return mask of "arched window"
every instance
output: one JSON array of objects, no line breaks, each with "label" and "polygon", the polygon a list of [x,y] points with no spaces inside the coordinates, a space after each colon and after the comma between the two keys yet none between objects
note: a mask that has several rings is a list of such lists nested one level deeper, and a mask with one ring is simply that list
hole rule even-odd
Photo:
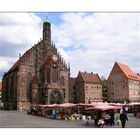
[{"label": "arched window", "polygon": [[53,69],[52,72],[52,82],[58,82],[58,71]]},{"label": "arched window", "polygon": [[61,76],[60,80],[60,84],[63,85],[65,85],[65,80],[63,76]]},{"label": "arched window", "polygon": [[31,103],[32,97],[32,96],[31,93],[32,95],[31,90],[31,85],[32,77],[31,73],[29,73],[27,74],[26,83],[26,92],[27,98]]},{"label": "arched window", "polygon": [[55,97],[52,93],[50,99],[50,104],[55,104],[56,103],[55,98]]},{"label": "arched window", "polygon": [[50,69],[48,69],[47,72],[46,77],[48,78],[46,78],[48,83],[50,83]]}]

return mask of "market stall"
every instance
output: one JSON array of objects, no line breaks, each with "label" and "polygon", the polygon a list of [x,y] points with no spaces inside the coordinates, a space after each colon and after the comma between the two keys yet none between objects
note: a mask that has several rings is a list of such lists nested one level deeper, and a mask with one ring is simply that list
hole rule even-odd
[{"label": "market stall", "polygon": [[140,118],[140,103],[134,102],[135,103],[130,103],[127,105],[128,109],[129,112],[134,113],[134,116],[138,118]]},{"label": "market stall", "polygon": [[44,105],[36,104],[34,104],[30,106],[27,110],[27,114],[37,115],[42,116],[42,112]]},{"label": "market stall", "polygon": [[101,122],[101,121],[98,120],[102,120],[103,123],[104,120],[105,125],[114,125],[115,124],[114,121],[114,112],[115,114],[114,110],[122,109],[122,107],[118,106],[113,106],[109,105],[105,104],[107,105],[101,104],[103,105],[99,105],[92,107],[90,107],[86,108],[86,111],[95,111],[96,113],[94,114],[96,114],[94,118],[95,122],[95,125],[98,125],[98,122]]},{"label": "market stall", "polygon": [[58,104],[51,104],[47,105],[45,105],[44,104],[43,109],[42,113],[43,111],[42,115],[45,117],[50,118],[55,118],[56,116],[56,110],[58,106]]},{"label": "market stall", "polygon": [[57,114],[57,119],[74,120],[75,120],[77,116],[78,116],[76,112],[77,106],[77,104],[69,103],[63,103],[65,104],[60,104],[58,105],[59,111]]}]

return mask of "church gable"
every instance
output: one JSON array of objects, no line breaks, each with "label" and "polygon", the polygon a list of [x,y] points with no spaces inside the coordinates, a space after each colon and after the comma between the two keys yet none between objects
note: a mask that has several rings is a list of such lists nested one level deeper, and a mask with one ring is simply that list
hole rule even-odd
[{"label": "church gable", "polygon": [[77,79],[77,82],[92,83],[97,84],[101,84],[101,81],[98,75],[98,74],[89,73],[85,72],[79,72]]},{"label": "church gable", "polygon": [[82,78],[81,72],[79,72],[77,78],[76,79],[76,83],[83,83],[84,81],[83,76]]},{"label": "church gable", "polygon": [[64,70],[68,70],[68,66],[67,65],[59,53],[58,54],[56,47],[55,49],[55,45],[52,44],[52,45],[48,52],[47,51],[46,59],[45,59],[43,64],[42,67],[42,68],[46,67],[47,68],[48,67],[56,69]]},{"label": "church gable", "polygon": [[118,65],[119,64],[115,63],[112,69],[108,78],[108,80],[113,78],[116,77],[116,78],[120,76],[119,75],[124,77],[127,78],[127,77]]},{"label": "church gable", "polygon": [[45,84],[49,84],[49,86],[51,86],[55,84],[55,86],[58,86],[60,83],[61,88],[65,88],[65,83],[66,85],[69,83],[65,81],[68,81],[69,72],[69,68],[68,66],[63,59],[57,50],[57,48],[56,48],[54,43],[52,42],[51,46],[48,46],[46,56],[45,56],[41,67],[39,71],[40,71],[40,77],[42,85],[43,83]]}]

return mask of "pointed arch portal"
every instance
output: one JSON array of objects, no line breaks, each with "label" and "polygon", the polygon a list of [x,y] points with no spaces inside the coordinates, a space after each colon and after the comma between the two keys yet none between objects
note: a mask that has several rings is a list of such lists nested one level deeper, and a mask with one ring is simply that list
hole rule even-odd
[{"label": "pointed arch portal", "polygon": [[63,103],[63,99],[64,101],[62,93],[57,89],[53,90],[55,91],[52,91],[50,98],[50,104],[59,104]]}]

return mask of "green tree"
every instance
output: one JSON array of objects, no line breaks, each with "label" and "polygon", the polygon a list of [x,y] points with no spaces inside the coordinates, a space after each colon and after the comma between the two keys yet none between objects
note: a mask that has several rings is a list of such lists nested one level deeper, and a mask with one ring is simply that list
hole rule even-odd
[{"label": "green tree", "polygon": [[101,77],[102,85],[102,90],[103,100],[104,102],[107,101],[107,79],[103,76]]}]

